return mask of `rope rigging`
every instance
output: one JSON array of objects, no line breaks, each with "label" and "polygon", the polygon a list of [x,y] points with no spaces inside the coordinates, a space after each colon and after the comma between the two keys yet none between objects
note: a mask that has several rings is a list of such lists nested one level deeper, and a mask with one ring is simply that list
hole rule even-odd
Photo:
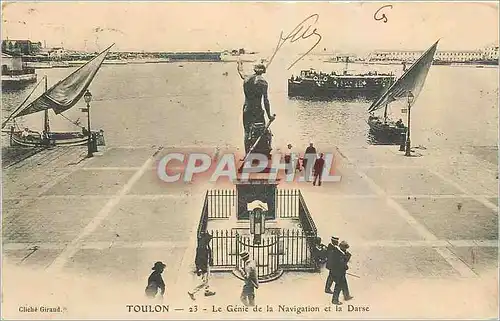
[{"label": "rope rigging", "polygon": [[80,120],[80,118],[79,118],[75,121],[72,120],[67,117],[63,114],[62,113],[58,115],[62,116],[62,117],[67,120],[74,125],[78,127],[81,127]]}]

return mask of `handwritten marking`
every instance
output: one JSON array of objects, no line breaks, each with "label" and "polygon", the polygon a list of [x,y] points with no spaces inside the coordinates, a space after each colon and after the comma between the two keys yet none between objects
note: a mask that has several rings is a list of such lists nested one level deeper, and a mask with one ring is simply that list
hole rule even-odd
[{"label": "handwritten marking", "polygon": [[[284,38],[283,35],[283,31],[281,31],[277,46],[266,67],[266,68],[270,65],[277,53],[286,42],[294,43],[302,39],[306,39],[310,37],[315,36],[317,40],[315,44],[305,53],[290,65],[287,70],[290,70],[296,63],[302,59],[308,54],[319,44],[322,39],[321,35],[317,33],[317,28],[314,28],[311,32],[312,25],[316,24],[319,18],[319,14],[312,14],[300,23]],[[304,29],[307,25],[307,27],[304,31]]]},{"label": "handwritten marking", "polygon": [[376,11],[374,15],[374,19],[377,21],[383,20],[384,23],[387,23],[388,21],[387,17],[384,12],[383,14],[382,12],[382,16],[377,16],[383,9],[388,8],[392,9],[394,7],[391,5],[386,5],[384,6],[383,6]]}]

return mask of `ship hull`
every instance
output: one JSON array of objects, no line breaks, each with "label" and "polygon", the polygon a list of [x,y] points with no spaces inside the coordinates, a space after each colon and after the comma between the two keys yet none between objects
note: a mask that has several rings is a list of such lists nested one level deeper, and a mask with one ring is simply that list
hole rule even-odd
[{"label": "ship hull", "polygon": [[[88,136],[84,135],[80,132],[52,132],[49,134],[50,140],[43,140],[40,135],[31,135],[27,138],[23,137],[21,132],[13,132],[10,137],[10,142],[11,146],[30,147],[53,146],[80,146],[88,144]],[[96,136],[97,142],[97,146],[104,146],[104,137],[98,132],[93,132]]]},{"label": "ship hull", "polygon": [[37,81],[37,75],[35,74],[27,74],[23,75],[2,75],[1,79],[2,81],[2,88],[3,90],[7,90],[20,89],[28,85]]},{"label": "ship hull", "polygon": [[377,86],[360,88],[352,87],[338,87],[327,83],[319,85],[314,82],[301,81],[297,82],[288,80],[288,97],[314,98],[325,99],[333,99],[338,98],[349,99],[364,98],[366,99],[375,98],[380,95],[384,87],[382,86]]}]

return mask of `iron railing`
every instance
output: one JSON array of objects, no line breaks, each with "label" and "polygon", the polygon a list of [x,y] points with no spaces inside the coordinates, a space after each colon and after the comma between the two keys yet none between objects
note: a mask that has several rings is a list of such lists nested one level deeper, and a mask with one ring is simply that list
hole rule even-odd
[{"label": "iron railing", "polygon": [[224,230],[213,230],[209,231],[212,236],[211,246],[212,250],[213,266],[216,270],[222,270],[238,268],[240,263],[239,254],[243,251],[247,251],[256,262],[259,277],[266,277],[275,273],[279,270],[315,270],[316,268],[314,257],[309,245],[310,241],[310,237],[300,230],[296,229],[286,229],[272,228],[267,230],[267,234],[263,236],[260,244],[253,244],[251,235],[238,233],[238,229]]},{"label": "iron railing", "polygon": [[278,189],[276,192],[276,205],[277,217],[282,218],[299,218],[299,200],[300,190],[284,190]]},{"label": "iron railing", "polygon": [[298,217],[303,230],[306,235],[316,237],[317,235],[317,229],[310,213],[307,207],[304,199],[301,193],[299,191],[299,198],[298,196],[299,206]]},{"label": "iron railing", "polygon": [[211,246],[212,250],[213,267],[222,268],[228,268],[235,267],[237,264],[238,249],[236,243],[237,236],[237,232],[234,228],[230,230],[211,230],[210,233],[212,236]]},{"label": "iron railing", "polygon": [[[208,219],[224,219],[229,218],[236,213],[236,201],[237,195],[235,190],[209,190],[206,195],[206,199],[208,202]],[[275,196],[276,212],[276,217],[283,218],[290,218],[295,219],[300,218],[301,214],[309,213],[308,210],[303,210],[305,204],[301,199],[303,200],[302,196],[299,190],[282,190],[278,189]],[[308,218],[307,219],[312,221],[312,219]]]},{"label": "iron railing", "polygon": [[279,273],[280,268],[279,263],[280,258],[279,245],[280,240],[278,234],[272,234],[263,239],[259,244],[253,244],[251,235],[237,235],[236,240],[237,248],[236,269],[242,269],[242,262],[239,258],[239,254],[243,251],[248,252],[251,258],[255,261],[257,276],[260,280],[265,280]]},{"label": "iron railing", "polygon": [[213,219],[226,219],[230,217],[236,213],[236,190],[209,190],[206,195],[206,198],[208,202],[208,218]]},{"label": "iron railing", "polygon": [[309,245],[310,237],[300,230],[295,229],[289,230],[282,230],[280,237],[279,238],[279,251],[281,254],[279,262],[280,267],[285,270],[304,270],[315,269],[316,265]]},{"label": "iron railing", "polygon": [[[213,266],[216,270],[231,270],[238,267],[240,261],[239,254],[243,250],[248,251],[257,264],[259,276],[265,278],[279,270],[317,270],[318,266],[316,255],[317,229],[303,197],[299,190],[276,190],[276,216],[280,218],[298,220],[300,229],[267,228],[260,244],[255,245],[251,243],[252,239],[247,229],[242,230],[237,228],[227,229],[217,229],[209,231],[212,236],[211,246],[212,250]],[[206,230],[210,219],[227,219],[236,213],[236,190],[211,190],[206,193],[198,229],[198,236]]]}]

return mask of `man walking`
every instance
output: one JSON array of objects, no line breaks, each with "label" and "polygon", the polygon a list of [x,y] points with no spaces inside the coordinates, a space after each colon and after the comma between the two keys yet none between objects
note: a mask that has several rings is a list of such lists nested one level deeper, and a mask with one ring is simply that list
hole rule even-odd
[{"label": "man walking", "polygon": [[314,166],[314,177],[313,186],[317,185],[316,184],[316,181],[318,181],[318,186],[321,186],[322,173],[323,171],[325,161],[323,157],[325,156],[323,155],[325,154],[321,153],[319,158],[315,161]]},{"label": "man walking", "polygon": [[247,154],[252,146],[249,140],[250,136],[250,131],[252,124],[259,123],[265,123],[264,111],[262,107],[262,99],[264,103],[265,112],[267,115],[270,122],[275,117],[271,114],[268,96],[268,83],[262,76],[266,71],[266,67],[262,64],[258,64],[254,66],[254,74],[249,76],[244,76],[242,69],[242,62],[238,60],[238,72],[241,78],[244,82],[243,86],[245,97],[245,102],[243,108],[243,119],[245,135],[245,150]]},{"label": "man walking", "polygon": [[[339,248],[344,252],[345,270],[346,271],[349,269],[348,264],[351,257],[351,253],[347,251],[349,248],[349,244],[344,240],[339,244]],[[344,298],[345,302],[354,298],[350,294],[347,280],[346,276],[347,272],[345,272],[341,284],[343,285],[342,290],[341,288]]]},{"label": "man walking", "polygon": [[339,300],[340,292],[343,292],[345,302],[354,298],[349,294],[346,276],[346,272],[348,268],[347,262],[349,261],[350,257],[350,253],[346,254],[345,250],[349,247],[347,243],[343,241],[342,249],[339,245],[335,248],[339,251],[339,255],[335,257],[338,259],[337,264],[334,265],[333,273],[333,277],[335,284],[332,297],[332,304],[339,305],[343,304]]},{"label": "man walking", "polygon": [[331,242],[328,244],[327,249],[326,259],[327,259],[326,267],[329,271],[325,286],[325,293],[333,294],[331,287],[334,281],[335,266],[338,264],[338,257],[340,253],[337,249],[339,242],[339,238],[334,236],[331,237]]},{"label": "man walking", "polygon": [[198,277],[201,277],[201,283],[192,290],[188,294],[192,300],[195,300],[195,294],[203,288],[205,288],[204,296],[212,296],[216,293],[209,290],[210,265],[213,265],[211,248],[210,247],[210,243],[212,236],[207,232],[203,232],[200,237],[200,238],[196,252],[195,264],[196,266],[196,273]]},{"label": "man walking", "polygon": [[256,265],[254,261],[249,259],[249,252],[241,252],[240,256],[243,262],[243,269],[242,274],[244,278],[244,283],[240,297],[240,299],[245,306],[255,306],[255,289],[259,288],[258,278],[257,276]]}]

